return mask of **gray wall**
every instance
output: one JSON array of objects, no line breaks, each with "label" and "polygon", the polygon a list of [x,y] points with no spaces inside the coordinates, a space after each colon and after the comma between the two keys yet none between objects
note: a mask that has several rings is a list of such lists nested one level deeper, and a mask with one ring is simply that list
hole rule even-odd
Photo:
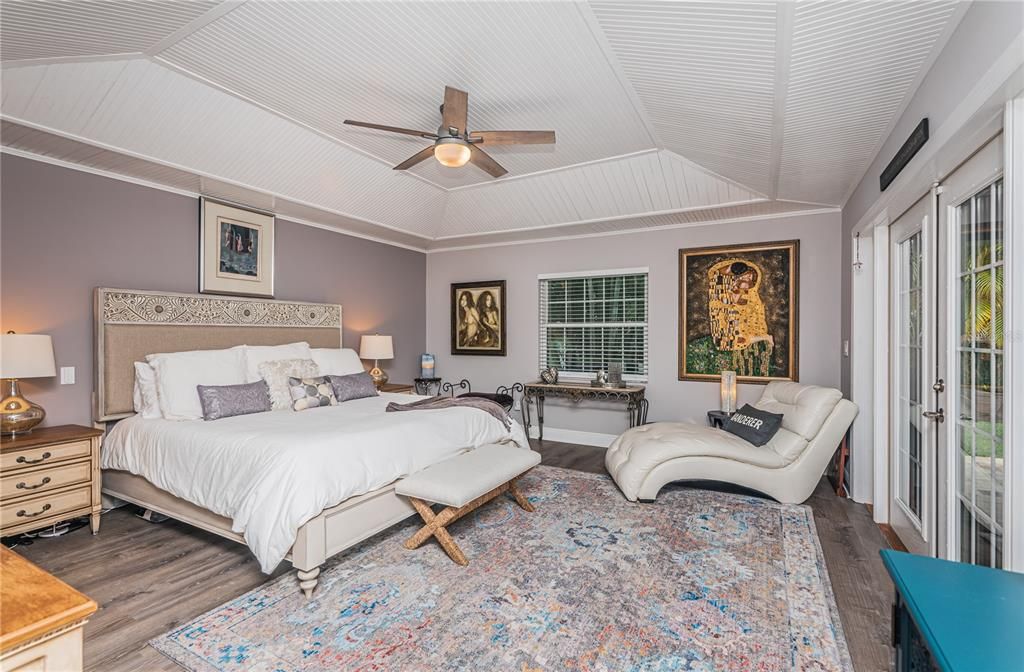
[{"label": "gray wall", "polygon": [[[189,197],[4,154],[0,156],[0,328],[27,333],[44,333],[52,335],[57,366],[76,366],[77,384],[62,387],[56,378],[24,381],[23,392],[48,410],[47,424],[90,423],[93,366],[92,289],[97,286],[188,292],[198,292],[198,200]],[[393,381],[409,381],[418,374],[419,358],[425,343],[422,287],[426,262],[424,254],[278,219],[276,235],[276,299],[340,303],[344,310],[344,346],[358,348],[360,334],[378,332],[394,335],[396,359],[385,365]]]},{"label": "gray wall", "polygon": [[[972,3],[955,31],[925,77],[863,178],[843,208],[842,339],[850,339],[851,299],[852,229],[880,197],[879,175],[921,119],[927,117],[932,134],[946,122],[957,107],[994,63],[1011,45],[1024,28],[1024,2],[1008,2],[979,0]],[[849,392],[849,360],[843,360],[842,383],[844,391]]]},{"label": "gray wall", "polygon": [[[839,299],[840,213],[829,213],[592,238],[434,253],[427,257],[427,348],[437,355],[437,374],[449,380],[470,379],[476,389],[491,390],[499,384],[538,378],[538,275],[543,273],[641,267],[650,268],[650,420],[704,420],[706,410],[718,407],[718,384],[677,380],[678,248],[800,238],[800,381],[838,387],[840,364],[840,304]],[[450,355],[450,284],[456,281],[507,280],[507,357],[455,356]],[[545,426],[617,435],[624,429],[625,416],[621,405],[596,409],[591,405],[575,407],[548,402]],[[755,401],[763,387],[747,384],[740,389],[740,402]]]}]

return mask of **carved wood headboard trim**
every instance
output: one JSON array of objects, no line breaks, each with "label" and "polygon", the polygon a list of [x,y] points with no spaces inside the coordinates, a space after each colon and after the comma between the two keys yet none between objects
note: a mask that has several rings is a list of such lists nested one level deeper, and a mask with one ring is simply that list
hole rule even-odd
[{"label": "carved wood headboard trim", "polygon": [[217,349],[246,343],[265,345],[307,340],[313,347],[341,347],[342,309],[341,305],[241,297],[102,288],[95,291],[95,357],[94,420],[104,422],[131,416],[133,412],[130,402],[134,379],[134,361],[141,361],[145,354],[196,349]]}]

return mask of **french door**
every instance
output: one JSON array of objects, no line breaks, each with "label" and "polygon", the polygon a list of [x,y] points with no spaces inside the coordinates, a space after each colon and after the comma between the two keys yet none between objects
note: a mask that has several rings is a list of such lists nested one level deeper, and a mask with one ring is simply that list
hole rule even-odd
[{"label": "french door", "polygon": [[993,139],[896,220],[890,227],[891,328],[890,524],[911,552],[997,567],[1002,566],[1005,479],[1004,475],[1003,386],[1007,379],[1003,349],[1004,189],[1002,174],[1002,136]]},{"label": "french door", "polygon": [[936,469],[937,432],[931,414],[939,412],[931,408],[937,333],[935,326],[934,298],[936,294],[935,255],[935,228],[930,194],[923,197],[891,225],[890,235],[892,331],[891,358],[891,401],[890,472],[892,480],[890,490],[890,524],[910,551],[933,556],[937,547],[934,529],[938,499]]}]

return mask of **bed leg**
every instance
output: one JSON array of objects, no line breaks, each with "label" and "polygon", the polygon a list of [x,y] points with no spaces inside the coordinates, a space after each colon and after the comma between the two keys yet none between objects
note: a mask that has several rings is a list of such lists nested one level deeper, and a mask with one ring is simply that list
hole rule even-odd
[{"label": "bed leg", "polygon": [[320,573],[320,567],[315,567],[310,570],[296,570],[300,588],[307,599],[311,598],[314,590],[318,582],[318,577]]}]

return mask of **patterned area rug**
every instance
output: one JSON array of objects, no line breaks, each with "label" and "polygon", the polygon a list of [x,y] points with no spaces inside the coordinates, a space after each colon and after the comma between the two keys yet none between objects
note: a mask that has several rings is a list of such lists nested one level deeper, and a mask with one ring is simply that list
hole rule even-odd
[{"label": "patterned area rug", "polygon": [[291,572],[149,643],[184,667],[194,671],[474,670],[532,672],[543,670],[853,670],[809,509],[748,497],[682,488],[666,488],[654,504],[628,503],[608,477],[539,466],[521,480],[521,488],[538,510],[527,514],[503,495],[453,525],[451,531],[471,562],[467,568],[453,564],[434,540],[411,552],[401,544],[419,525],[411,521],[374,537],[328,563],[312,601],[304,599]]}]

